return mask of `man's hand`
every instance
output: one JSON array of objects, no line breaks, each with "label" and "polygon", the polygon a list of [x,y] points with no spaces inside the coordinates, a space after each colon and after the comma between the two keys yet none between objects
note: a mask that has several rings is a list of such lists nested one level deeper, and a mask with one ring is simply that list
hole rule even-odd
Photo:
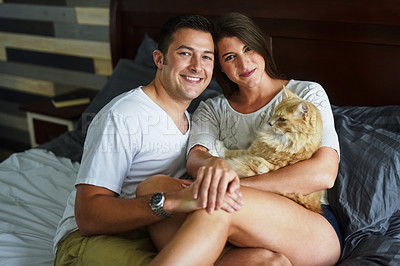
[{"label": "man's hand", "polygon": [[231,196],[239,197],[234,201],[243,204],[239,190],[240,186],[240,181],[238,175],[231,168],[224,159],[216,157],[210,157],[205,165],[199,168],[193,189],[193,195],[194,199],[200,199],[201,205],[203,208],[207,208],[207,212],[211,213],[215,210],[221,209],[224,205],[225,196],[228,194]]}]

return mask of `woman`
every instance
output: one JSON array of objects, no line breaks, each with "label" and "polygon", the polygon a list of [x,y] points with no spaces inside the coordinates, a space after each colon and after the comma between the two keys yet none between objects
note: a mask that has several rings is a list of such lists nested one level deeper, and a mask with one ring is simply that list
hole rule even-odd
[{"label": "woman", "polygon": [[[336,220],[329,208],[326,196],[323,202],[324,215],[311,212],[292,201],[273,192],[308,194],[315,191],[327,189],[333,186],[338,171],[339,151],[338,139],[334,127],[333,117],[328,98],[322,87],[318,83],[280,79],[261,30],[247,17],[238,13],[229,13],[215,21],[215,42],[217,50],[216,77],[224,91],[224,95],[207,101],[199,106],[193,117],[193,126],[190,139],[187,169],[190,175],[196,178],[194,189],[194,197],[199,198],[203,206],[207,206],[207,210],[196,211],[189,216],[166,247],[162,249],[153,264],[166,263],[212,264],[216,260],[227,241],[238,247],[258,247],[275,254],[280,254],[288,259],[294,265],[325,265],[334,264],[339,260],[341,249],[341,242]],[[255,132],[262,124],[267,122],[276,105],[281,101],[283,85],[300,96],[314,103],[321,110],[324,127],[324,131],[321,148],[309,159],[270,173],[252,176],[239,180],[238,176],[223,159],[213,156],[215,140],[220,139],[230,149],[246,149],[255,137]],[[233,213],[219,211],[223,203],[224,194],[238,190],[242,193],[245,204],[241,210]],[[185,262],[185,256],[191,260]]]}]

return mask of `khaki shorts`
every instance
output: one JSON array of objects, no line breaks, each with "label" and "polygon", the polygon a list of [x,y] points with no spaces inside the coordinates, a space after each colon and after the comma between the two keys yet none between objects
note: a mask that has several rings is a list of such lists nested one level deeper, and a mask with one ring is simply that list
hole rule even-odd
[{"label": "khaki shorts", "polygon": [[86,237],[81,235],[79,231],[72,233],[58,245],[58,250],[56,255],[55,264],[56,266],[63,265],[94,265],[98,266],[105,265],[109,266],[110,265],[146,265],[153,259],[156,254],[156,250],[147,231],[139,229],[124,234],[112,235],[103,235]]}]

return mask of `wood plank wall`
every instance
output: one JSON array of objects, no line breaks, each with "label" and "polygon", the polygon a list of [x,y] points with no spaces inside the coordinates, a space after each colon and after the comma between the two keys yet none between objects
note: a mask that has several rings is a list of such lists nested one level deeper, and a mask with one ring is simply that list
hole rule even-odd
[{"label": "wood plank wall", "polygon": [[100,90],[104,85],[112,70],[109,41],[109,0],[0,0],[0,147],[14,148],[19,151],[29,146],[29,137],[25,113],[17,108],[22,104],[29,103],[44,97],[50,97],[80,87],[85,87]]}]

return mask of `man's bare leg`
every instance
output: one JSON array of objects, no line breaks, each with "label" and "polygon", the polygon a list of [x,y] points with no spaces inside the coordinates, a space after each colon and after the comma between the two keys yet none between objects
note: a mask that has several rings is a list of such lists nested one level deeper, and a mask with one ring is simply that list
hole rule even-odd
[{"label": "man's bare leg", "polygon": [[[164,220],[158,223],[150,225],[147,228],[152,239],[154,244],[158,250],[161,250],[173,237],[176,233],[186,218],[187,214],[181,213],[183,214],[176,214],[172,217]],[[160,192],[167,192],[181,190],[183,189],[181,181],[175,178],[170,177],[162,175],[158,175],[148,179],[139,184],[136,192],[138,196]]]},{"label": "man's bare leg", "polygon": [[266,249],[260,248],[244,248],[232,247],[221,257],[215,265],[218,266],[254,266],[290,266],[292,265],[288,259],[284,255]]}]

